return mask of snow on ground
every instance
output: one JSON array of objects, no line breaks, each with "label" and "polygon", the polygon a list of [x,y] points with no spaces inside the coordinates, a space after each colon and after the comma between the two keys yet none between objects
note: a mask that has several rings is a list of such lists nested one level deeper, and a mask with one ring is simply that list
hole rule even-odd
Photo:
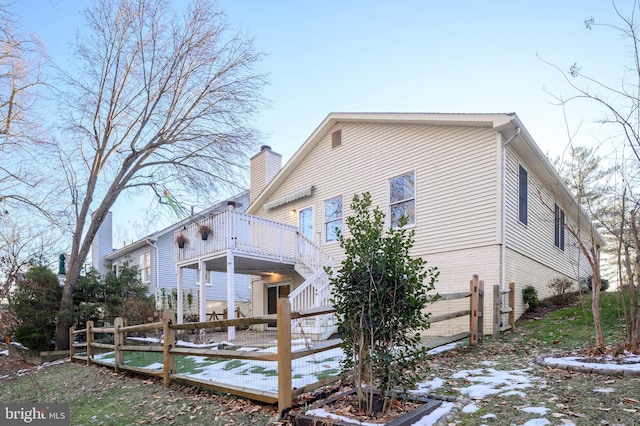
[{"label": "snow on ground", "polygon": [[[621,364],[614,361],[613,357],[610,356],[603,359],[604,362],[597,363],[595,362],[583,362],[581,357],[545,357],[544,362],[550,365],[566,367],[575,367],[588,368],[597,371],[607,372],[624,369],[629,371],[640,372],[640,355],[634,355],[627,352],[624,355],[625,364]],[[609,363],[606,362],[608,360],[613,361]]]},{"label": "snow on ground", "polygon": [[0,352],[0,356],[8,356],[8,350],[3,350],[1,351]]},{"label": "snow on ground", "polygon": [[[275,362],[244,360],[219,360],[198,356],[187,356],[196,365],[188,376],[196,378],[273,392],[277,392],[277,366]],[[476,401],[484,398],[514,395],[523,395],[535,387],[536,377],[531,374],[531,369],[523,369],[506,371],[493,368],[497,363],[490,361],[484,361],[481,368],[470,370],[462,370],[454,374],[453,378],[463,379],[470,384],[459,389],[461,395]],[[340,369],[339,362],[343,355],[341,349],[333,349],[322,353],[294,360],[292,364],[293,387],[297,388],[316,382],[323,376],[336,374]],[[591,364],[582,362],[576,357],[557,358],[553,357],[544,358],[546,362],[551,362],[557,365],[576,366],[587,366],[603,370],[627,368],[634,370],[640,369],[640,356],[629,355],[627,360],[632,364]],[[431,426],[455,407],[453,402],[443,402],[441,406],[417,422],[412,426]],[[522,407],[521,410],[536,417],[527,421],[523,426],[543,426],[552,423],[545,417],[548,411],[547,407]],[[424,395],[432,393],[443,385],[446,379],[437,377],[432,380],[420,383],[412,393],[416,395]],[[321,409],[308,411],[308,414],[320,415],[341,420],[346,419]],[[278,350],[274,341],[274,346],[263,348],[246,347],[241,350],[268,352],[274,352]],[[478,410],[478,406],[472,402],[461,408],[461,413],[472,413]],[[303,340],[295,340],[292,346],[301,349],[307,347],[310,343]],[[456,343],[430,351],[433,355],[454,348]],[[94,356],[106,362],[113,362],[113,353]],[[198,347],[214,347],[222,344],[196,345],[181,341],[179,345]],[[482,417],[490,424],[498,418],[495,414],[488,413]],[[161,369],[162,365],[155,362],[146,368]],[[611,392],[610,388],[596,388],[593,392]],[[357,423],[363,426],[370,426],[370,423]]]}]

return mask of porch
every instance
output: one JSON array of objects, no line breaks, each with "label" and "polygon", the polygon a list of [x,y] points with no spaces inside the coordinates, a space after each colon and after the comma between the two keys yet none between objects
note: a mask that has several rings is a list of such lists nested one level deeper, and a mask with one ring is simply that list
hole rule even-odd
[{"label": "porch", "polygon": [[[174,233],[174,257],[176,261],[177,285],[177,323],[183,323],[183,278],[182,273],[184,269],[194,269],[198,271],[200,284],[199,321],[207,321],[205,279],[207,271],[224,272],[227,278],[226,285],[228,319],[235,319],[235,284],[234,275],[266,276],[276,274],[291,275],[295,273],[306,280],[289,293],[289,300],[296,309],[303,309],[329,306],[330,287],[329,276],[323,268],[327,266],[332,267],[331,258],[320,250],[313,242],[298,232],[297,227],[238,212],[230,209],[186,226]],[[235,340],[235,327],[228,327],[228,340]],[[318,332],[319,325],[309,323],[308,328],[310,333]],[[326,328],[326,321],[321,325]],[[185,244],[179,245],[179,241]]]}]

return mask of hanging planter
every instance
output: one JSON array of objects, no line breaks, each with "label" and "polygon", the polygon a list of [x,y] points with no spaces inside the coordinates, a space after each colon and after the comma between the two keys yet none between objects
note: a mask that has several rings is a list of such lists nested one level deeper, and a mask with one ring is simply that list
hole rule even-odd
[{"label": "hanging planter", "polygon": [[186,242],[188,241],[186,237],[182,234],[178,234],[176,237],[176,240],[175,240],[177,244],[180,249],[184,248]]},{"label": "hanging planter", "polygon": [[212,232],[211,228],[210,228],[206,225],[200,225],[198,228],[198,230],[202,238],[202,240],[208,240],[208,236],[213,233]]}]

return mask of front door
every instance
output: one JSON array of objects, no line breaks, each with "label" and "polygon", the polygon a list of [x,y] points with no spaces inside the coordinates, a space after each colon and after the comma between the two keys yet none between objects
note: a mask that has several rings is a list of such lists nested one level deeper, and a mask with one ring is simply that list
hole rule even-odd
[{"label": "front door", "polygon": [[[278,283],[277,284],[269,285],[267,287],[267,314],[277,314],[277,302],[278,298],[283,297],[288,297],[290,290],[290,284]],[[277,322],[274,321],[267,324],[267,327],[272,329],[277,327]]]}]

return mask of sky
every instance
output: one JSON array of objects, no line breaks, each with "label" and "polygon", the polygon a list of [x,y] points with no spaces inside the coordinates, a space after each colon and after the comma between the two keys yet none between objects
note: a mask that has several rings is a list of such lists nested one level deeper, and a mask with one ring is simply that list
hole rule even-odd
[{"label": "sky", "polygon": [[[230,26],[253,36],[257,49],[267,54],[256,71],[267,75],[269,83],[263,94],[270,104],[256,117],[255,125],[265,135],[260,144],[267,144],[287,161],[330,112],[369,112],[516,113],[543,152],[553,157],[562,156],[568,141],[568,133],[576,133],[575,143],[592,146],[609,137],[606,129],[593,123],[602,113],[586,104],[572,103],[563,111],[554,97],[570,93],[565,77],[570,66],[577,62],[582,72],[613,84],[619,81],[629,60],[627,41],[614,31],[603,27],[585,29],[584,20],[593,17],[596,23],[618,23],[611,3],[605,0],[539,0],[533,1],[412,0],[392,1],[366,0],[281,1],[247,0],[219,0],[219,7],[225,11]],[[13,0],[12,10],[20,19],[23,27],[40,37],[55,61],[69,61],[75,29],[84,23],[79,11],[87,2],[76,0]],[[136,232],[134,225],[145,218],[130,212],[131,200],[122,199],[114,208],[114,227]],[[620,11],[630,11],[633,1],[617,1]]]}]

